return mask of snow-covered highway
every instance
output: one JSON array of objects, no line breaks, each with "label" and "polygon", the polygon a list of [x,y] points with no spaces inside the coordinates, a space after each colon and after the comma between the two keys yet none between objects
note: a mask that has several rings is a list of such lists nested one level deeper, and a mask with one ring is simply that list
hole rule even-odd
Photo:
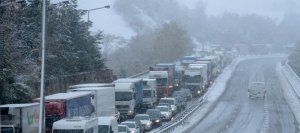
[{"label": "snow-covered highway", "polygon": [[[241,132],[245,133],[264,132],[277,133],[287,133],[298,132],[298,124],[283,95],[282,88],[276,73],[276,65],[280,60],[280,58],[269,59],[254,59],[242,61],[237,67],[228,83],[224,93],[216,102],[215,107],[208,111],[209,113],[205,115],[201,121],[198,121],[197,125],[191,129],[186,131],[193,133],[203,132],[212,133],[218,133],[225,132],[234,133]],[[249,99],[247,91],[248,85],[254,81],[264,81],[266,84],[267,92],[267,96],[265,100],[259,99]]]}]

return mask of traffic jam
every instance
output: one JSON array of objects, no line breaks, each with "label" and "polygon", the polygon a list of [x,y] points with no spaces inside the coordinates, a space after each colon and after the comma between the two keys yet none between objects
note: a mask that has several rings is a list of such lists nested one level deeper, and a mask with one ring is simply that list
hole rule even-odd
[{"label": "traffic jam", "polygon": [[[73,85],[69,86],[68,91],[45,96],[45,127],[46,133],[134,133],[139,133],[148,132],[163,125],[168,122],[173,120],[174,117],[187,108],[189,101],[204,95],[214,81],[214,80],[232,60],[235,54],[231,51],[221,49],[209,51],[201,51],[194,55],[181,57],[172,63],[159,63],[149,67],[149,70],[132,76],[127,78],[121,78],[116,80],[111,83],[88,83]],[[39,106],[40,98],[35,98],[32,103],[20,104],[10,104],[0,105],[1,115],[1,133],[17,133],[21,131],[24,133],[38,132],[39,112]]]}]

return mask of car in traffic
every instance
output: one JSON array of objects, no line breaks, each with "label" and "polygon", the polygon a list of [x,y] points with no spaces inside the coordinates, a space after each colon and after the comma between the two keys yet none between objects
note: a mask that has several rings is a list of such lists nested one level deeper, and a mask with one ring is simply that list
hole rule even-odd
[{"label": "car in traffic", "polygon": [[167,97],[165,98],[161,98],[159,102],[159,104],[163,103],[167,103],[171,105],[172,115],[174,116],[177,112],[177,104],[178,104],[176,99],[171,97]]},{"label": "car in traffic", "polygon": [[266,91],[265,84],[264,82],[252,82],[249,87],[248,90],[249,98],[258,98],[265,99],[266,95]]},{"label": "car in traffic", "polygon": [[131,133],[129,127],[127,125],[123,125],[119,124],[118,127],[118,133]]},{"label": "car in traffic", "polygon": [[156,106],[156,110],[157,109],[160,111],[161,115],[161,119],[163,120],[167,120],[168,121],[172,119],[172,112],[171,108],[170,108],[167,106]]},{"label": "car in traffic", "polygon": [[157,109],[148,109],[146,112],[146,114],[148,114],[151,121],[152,121],[153,125],[153,126],[157,127],[162,125],[161,116],[160,118],[161,114],[160,111]]},{"label": "car in traffic", "polygon": [[148,131],[152,129],[152,120],[151,122],[150,118],[148,114],[137,114],[134,118],[135,121],[140,121],[145,130]]},{"label": "car in traffic", "polygon": [[129,127],[130,133],[143,133],[141,131],[141,127],[140,126],[136,121],[128,120],[120,123],[122,124],[120,125],[127,125]]}]

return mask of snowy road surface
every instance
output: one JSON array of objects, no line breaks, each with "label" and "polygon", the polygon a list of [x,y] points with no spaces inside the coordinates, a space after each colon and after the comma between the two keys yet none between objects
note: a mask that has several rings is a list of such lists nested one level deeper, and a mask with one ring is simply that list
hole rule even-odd
[{"label": "snowy road surface", "polygon": [[[258,133],[262,132],[279,133],[291,133],[298,132],[297,127],[298,125],[293,114],[284,98],[279,80],[276,74],[276,63],[281,60],[277,58],[272,59],[268,58],[269,59],[257,59],[242,61],[237,67],[228,83],[227,87],[224,93],[217,102],[216,106],[189,132],[194,133],[204,132],[209,133]],[[254,81],[264,81],[266,84],[267,92],[267,96],[265,100],[259,99],[249,99],[247,91],[248,85]]]}]

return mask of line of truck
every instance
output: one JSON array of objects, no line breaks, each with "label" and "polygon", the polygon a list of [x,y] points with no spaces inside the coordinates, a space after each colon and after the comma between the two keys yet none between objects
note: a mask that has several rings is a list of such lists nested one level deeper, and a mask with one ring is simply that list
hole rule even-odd
[{"label": "line of truck", "polygon": [[[136,114],[143,113],[150,108],[154,108],[159,103],[160,99],[168,98],[172,96],[173,92],[182,88],[188,89],[194,97],[203,95],[214,80],[226,65],[231,62],[232,57],[223,52],[217,54],[213,54],[204,56],[183,56],[173,63],[160,63],[149,67],[148,72],[128,78],[124,78],[118,79],[111,83],[97,83],[81,84],[69,86],[68,91],[64,93],[60,93],[49,95],[45,97],[45,121],[46,119],[45,129],[46,133],[66,133],[77,132],[102,133],[118,132],[118,120],[122,121],[133,118]],[[32,103],[0,105],[1,117],[1,133],[36,133],[38,129],[39,115],[39,98],[35,98]],[[184,108],[186,103],[176,100],[176,108]],[[175,108],[172,104],[172,112]]]}]

